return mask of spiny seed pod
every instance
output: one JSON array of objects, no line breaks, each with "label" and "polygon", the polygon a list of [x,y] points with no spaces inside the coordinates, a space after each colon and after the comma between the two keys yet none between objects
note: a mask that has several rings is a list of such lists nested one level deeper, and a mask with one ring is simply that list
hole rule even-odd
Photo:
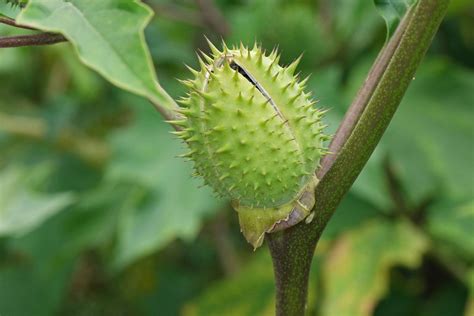
[{"label": "spiny seed pod", "polygon": [[209,42],[212,52],[212,57],[204,55],[206,62],[200,59],[201,71],[190,69],[196,78],[183,82],[191,91],[180,101],[183,119],[169,122],[180,128],[176,134],[188,144],[190,152],[184,155],[194,161],[195,172],[221,196],[230,198],[238,214],[242,232],[248,241],[256,248],[262,244],[265,233],[280,230],[296,224],[309,216],[314,203],[314,188],[318,181],[315,176],[315,170],[324,151],[322,144],[327,137],[322,133],[321,112],[315,109],[309,93],[304,92],[306,79],[300,82],[294,74],[299,59],[286,67],[278,66],[279,56],[275,50],[267,56],[256,44],[253,49],[244,47],[229,49],[224,44],[222,52]]}]

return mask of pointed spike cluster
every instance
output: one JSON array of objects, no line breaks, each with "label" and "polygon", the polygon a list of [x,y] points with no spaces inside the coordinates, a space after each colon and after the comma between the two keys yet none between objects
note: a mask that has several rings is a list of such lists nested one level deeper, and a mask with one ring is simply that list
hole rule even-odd
[{"label": "pointed spike cluster", "polygon": [[199,52],[202,56],[207,62],[207,63],[212,64],[214,60],[212,60],[214,59],[203,52],[204,51],[199,50]]},{"label": "pointed spike cluster", "polygon": [[197,55],[199,64],[201,68],[201,72],[202,71],[208,72],[209,70],[208,66],[199,55]]},{"label": "pointed spike cluster", "polygon": [[275,46],[272,50],[268,57],[272,60],[276,60],[278,56],[278,46]]},{"label": "pointed spike cluster", "polygon": [[240,41],[239,48],[240,54],[243,56],[247,50],[244,46],[242,42],[243,41]]},{"label": "pointed spike cluster", "polygon": [[166,121],[166,122],[172,125],[183,127],[187,127],[187,121],[185,120],[170,120]]},{"label": "pointed spike cluster", "polygon": [[301,81],[300,81],[299,85],[300,83],[300,86],[305,87],[308,81],[311,76],[312,75],[309,75],[306,77]]},{"label": "pointed spike cluster", "polygon": [[246,55],[248,61],[249,60],[251,59],[251,51],[247,49],[247,57]]},{"label": "pointed spike cluster", "polygon": [[278,71],[273,75],[272,80],[274,82],[276,82],[278,77],[280,74],[280,72]]},{"label": "pointed spike cluster", "polygon": [[229,53],[229,49],[223,39],[222,39],[221,43],[222,41],[223,53],[222,51],[223,55],[227,55]]},{"label": "pointed spike cluster", "polygon": [[193,88],[194,86],[194,82],[190,80],[185,80],[177,79],[179,82],[189,88]]},{"label": "pointed spike cluster", "polygon": [[206,37],[205,38],[209,46],[214,57],[219,56],[222,54],[220,50],[216,48],[212,42]]},{"label": "pointed spike cluster", "polygon": [[185,64],[185,67],[195,76],[196,76],[200,73],[198,71],[189,66],[190,65]]},{"label": "pointed spike cluster", "polygon": [[286,70],[289,75],[293,75],[302,58],[303,55],[301,54],[299,57],[288,66],[287,65]]}]

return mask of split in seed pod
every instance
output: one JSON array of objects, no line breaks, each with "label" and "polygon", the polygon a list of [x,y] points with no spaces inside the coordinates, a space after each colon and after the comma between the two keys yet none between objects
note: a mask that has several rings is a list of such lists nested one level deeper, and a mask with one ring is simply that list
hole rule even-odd
[{"label": "split in seed pod", "polygon": [[304,91],[306,80],[299,81],[295,73],[299,59],[286,67],[279,66],[279,56],[276,50],[267,55],[256,45],[251,49],[244,47],[229,49],[224,45],[222,52],[209,42],[213,56],[204,56],[205,61],[200,59],[201,70],[191,70],[195,78],[183,82],[189,89],[189,93],[180,101],[182,120],[169,122],[180,128],[176,134],[185,141],[191,150],[183,156],[193,160],[196,173],[221,196],[229,198],[238,213],[241,230],[248,241],[256,248],[262,244],[265,233],[279,230],[292,226],[305,219],[310,220],[310,212],[314,205],[314,188],[318,181],[314,173],[324,152],[323,143],[328,137],[324,134],[321,119],[323,112],[317,109],[309,93]]}]

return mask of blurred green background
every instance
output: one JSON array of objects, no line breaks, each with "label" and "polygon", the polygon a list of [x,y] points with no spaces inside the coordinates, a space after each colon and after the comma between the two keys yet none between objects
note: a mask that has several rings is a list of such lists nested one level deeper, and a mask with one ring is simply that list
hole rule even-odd
[{"label": "blurred green background", "polygon": [[[201,181],[190,178],[191,166],[176,156],[184,151],[181,144],[169,134],[170,129],[147,101],[116,88],[80,63],[69,43],[50,47],[0,49],[0,316],[89,315],[274,315],[272,264],[265,246],[254,252],[240,234],[236,216],[227,201],[217,200],[208,188],[199,188]],[[469,0],[453,0],[448,14],[379,147],[331,221],[316,251],[310,282],[309,315],[337,316],[379,315],[474,316],[474,8]],[[149,0],[156,16],[145,32],[161,84],[176,98],[185,92],[176,79],[189,77],[185,63],[197,68],[196,50],[208,51],[203,34],[215,42],[223,38],[229,43],[260,41],[267,50],[278,46],[282,54],[282,63],[287,64],[304,52],[300,68],[302,77],[312,73],[309,85],[321,107],[330,109],[327,116],[328,132],[333,134],[385,39],[385,24],[370,0],[267,0],[263,1],[239,0]],[[0,35],[18,34],[18,30],[0,24]]]}]

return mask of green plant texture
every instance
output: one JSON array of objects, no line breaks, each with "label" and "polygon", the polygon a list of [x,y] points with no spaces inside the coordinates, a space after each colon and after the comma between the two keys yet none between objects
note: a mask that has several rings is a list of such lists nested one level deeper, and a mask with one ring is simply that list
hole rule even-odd
[{"label": "green plant texture", "polygon": [[298,60],[283,69],[278,64],[279,57],[276,50],[267,56],[256,44],[253,49],[242,46],[229,50],[224,43],[223,52],[219,50],[211,42],[212,57],[205,55],[208,63],[200,60],[201,68],[199,72],[191,69],[196,78],[183,82],[191,91],[180,102],[182,106],[179,111],[185,119],[169,122],[181,128],[175,133],[189,145],[190,151],[183,155],[194,161],[196,173],[222,197],[230,198],[233,206],[238,213],[242,233],[255,248],[261,246],[265,233],[295,225],[308,216],[314,204],[313,192],[317,181],[315,173],[319,160],[324,153],[322,143],[326,139],[321,122],[322,112],[313,107],[315,103],[304,90],[305,80],[300,81],[294,76]]},{"label": "green plant texture", "polygon": [[[325,226],[317,245],[302,255],[287,255],[287,259],[310,265],[305,313],[312,316],[371,315],[471,316],[474,312],[474,226],[473,149],[474,52],[472,0],[452,0],[442,24],[416,73],[406,81],[395,75],[383,77],[409,87],[380,142],[357,179],[334,212],[324,206],[327,223],[315,216],[310,224],[301,223],[283,231],[265,235],[264,244],[256,250],[243,239],[239,224],[239,213],[233,210],[231,195],[216,196],[211,186],[224,190],[224,184],[203,185],[203,179],[192,177],[194,163],[178,156],[193,149],[170,133],[188,127],[165,123],[186,119],[175,110],[185,107],[174,102],[192,90],[178,81],[191,78],[186,65],[199,70],[201,66],[195,52],[200,50],[214,61],[220,54],[209,48],[206,37],[213,43],[224,41],[235,55],[245,57],[248,49],[240,54],[240,42],[251,48],[257,42],[267,58],[279,56],[280,69],[285,69],[303,53],[295,73],[300,81],[308,76],[303,93],[314,96],[317,111],[328,109],[324,117],[315,121],[318,128],[325,124],[324,134],[334,135],[352,101],[366,80],[370,67],[387,41],[387,28],[394,34],[415,1],[319,0],[315,1],[165,0],[132,1],[50,0],[29,0],[26,6],[12,6],[10,1],[0,1],[0,316],[100,315],[269,316],[277,313],[275,279],[268,243],[286,246],[281,237],[305,227],[296,246],[310,248],[317,227]],[[386,116],[375,116],[372,127],[352,145],[372,143],[370,136]],[[300,175],[323,162],[316,152]],[[291,201],[308,180],[304,178],[282,202]],[[247,94],[256,86],[246,79],[238,77]],[[267,150],[262,140],[265,130],[258,130],[257,148]],[[322,138],[311,144],[328,149],[331,141]],[[4,47],[50,44],[51,36],[60,43],[52,45],[11,48]],[[348,164],[360,158],[355,153],[343,156]],[[241,67],[255,78],[259,74],[243,63]],[[405,63],[398,70],[409,72],[413,65]],[[415,50],[430,39],[425,39],[411,46]],[[236,142],[246,135],[229,134]],[[322,194],[316,187],[316,207]],[[196,92],[192,102],[205,98]],[[261,203],[273,203],[269,194]],[[196,125],[191,116],[186,124]],[[202,55],[204,65],[212,63]],[[254,102],[262,96],[255,91]],[[269,113],[259,109],[261,118]],[[310,140],[297,139],[303,145]],[[442,3],[431,0],[422,3]]]}]

